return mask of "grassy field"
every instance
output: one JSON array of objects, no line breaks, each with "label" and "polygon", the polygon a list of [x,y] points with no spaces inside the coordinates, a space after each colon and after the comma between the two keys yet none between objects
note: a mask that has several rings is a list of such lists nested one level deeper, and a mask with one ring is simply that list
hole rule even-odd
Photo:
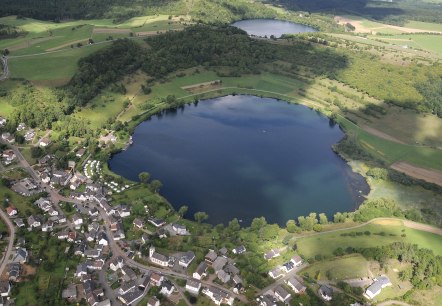
[{"label": "grassy field", "polygon": [[[442,255],[442,237],[434,234],[407,228],[403,226],[401,221],[393,221],[388,223],[384,222],[371,224],[352,230],[340,231],[332,233],[327,233],[299,239],[297,241],[298,249],[301,254],[307,258],[315,257],[315,255],[332,256],[334,251],[339,247],[343,249],[348,247],[361,248],[366,248],[390,244],[399,241],[416,244],[423,248],[431,249],[436,255]],[[371,235],[349,236],[342,236],[342,234],[349,234],[353,232],[364,232],[369,231]],[[400,236],[405,233],[406,237]]]},{"label": "grassy field", "polygon": [[74,74],[77,69],[77,64],[80,58],[84,57],[106,46],[106,44],[97,44],[88,46],[55,52],[48,54],[22,57],[20,58],[11,58],[9,61],[9,65],[11,73],[11,77],[18,78],[24,78],[31,81],[37,81],[42,82],[46,85],[59,85],[68,81]]},{"label": "grassy field", "polygon": [[[0,41],[0,49],[9,49],[12,56],[33,54],[61,49],[67,49],[72,44],[76,45],[78,42],[87,43],[89,38],[93,38],[95,42],[102,42],[106,40],[111,36],[115,39],[118,38],[129,37],[130,32],[150,32],[183,29],[186,18],[182,17],[176,17],[171,20],[169,20],[167,15],[156,15],[154,16],[144,16],[132,18],[122,23],[116,24],[110,19],[86,20],[73,21],[57,23],[32,19],[18,19],[14,16],[4,17],[0,18],[0,24],[3,24],[17,27],[23,30],[26,34],[16,38],[8,39],[4,39]],[[124,34],[117,30],[122,29],[127,29]]]},{"label": "grassy field", "polygon": [[375,157],[385,162],[390,165],[398,161],[406,161],[414,165],[426,168],[442,170],[442,151],[435,149],[410,145],[401,144],[384,139],[371,134],[363,130],[347,120],[339,120],[340,125],[351,134],[354,135],[362,147]]},{"label": "grassy field", "polygon": [[368,276],[368,263],[365,258],[358,254],[348,255],[330,260],[321,261],[313,264],[306,269],[302,270],[300,274],[308,273],[312,277],[318,280],[322,281],[329,280],[334,281],[338,281],[348,279],[359,278]]},{"label": "grassy field", "polygon": [[410,28],[426,30],[431,31],[441,31],[442,33],[442,24],[426,22],[416,21],[409,21],[403,26]]},{"label": "grassy field", "polygon": [[440,56],[442,53],[442,35],[420,34],[401,34],[403,35],[381,36],[371,37],[373,38],[382,40],[390,44],[392,44],[406,48],[420,49],[428,51],[438,53]]},{"label": "grassy field", "polygon": [[[368,262],[362,255],[356,254],[354,255],[349,255],[333,259],[319,262],[313,264],[306,269],[302,270],[301,274],[306,273],[318,280],[322,281],[327,280],[336,281],[348,279],[360,278],[368,276],[367,267],[368,269]],[[327,277],[330,276],[330,279]]]}]

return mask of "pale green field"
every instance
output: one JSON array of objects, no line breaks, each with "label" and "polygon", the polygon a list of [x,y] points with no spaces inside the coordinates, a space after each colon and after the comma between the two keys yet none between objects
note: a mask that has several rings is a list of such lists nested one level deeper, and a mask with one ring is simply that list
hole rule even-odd
[{"label": "pale green field", "polygon": [[331,260],[321,261],[313,264],[306,269],[301,271],[300,274],[307,272],[310,276],[322,281],[328,280],[327,275],[327,270],[331,277],[330,281],[338,281],[348,279],[360,278],[368,276],[367,267],[368,269],[368,262],[362,255],[356,254],[354,255],[349,255],[337,258]]},{"label": "pale green field", "polygon": [[441,31],[442,33],[442,24],[425,22],[417,21],[410,21],[405,24],[405,27],[416,29],[419,29],[433,31]]},{"label": "pale green field", "polygon": [[[307,258],[313,257],[319,254],[325,256],[332,256],[334,250],[340,247],[345,250],[347,247],[364,248],[386,245],[396,242],[405,242],[419,245],[419,247],[431,249],[437,255],[442,255],[442,236],[407,228],[403,226],[401,222],[397,221],[389,224],[371,224],[352,230],[340,231],[332,233],[326,233],[297,240],[298,251]],[[344,233],[359,232],[364,232],[370,230],[371,236],[364,235],[352,237],[348,236],[340,236]],[[378,235],[374,235],[383,232],[386,234],[384,236]],[[400,236],[405,233],[406,237]]]},{"label": "pale green field", "polygon": [[401,46],[405,46],[437,53],[442,55],[442,35],[422,34],[405,34],[401,35],[387,36],[384,37],[380,36],[376,36],[375,39],[380,39],[391,44]]},{"label": "pale green field", "polygon": [[20,78],[24,78],[31,81],[43,81],[48,82],[48,85],[55,84],[60,84],[69,80],[74,74],[77,69],[77,64],[80,58],[84,57],[106,46],[108,44],[95,44],[97,45],[86,46],[79,48],[69,49],[42,55],[38,55],[18,58],[10,58],[9,65],[11,77]]},{"label": "pale green field", "polygon": [[[75,44],[80,41],[84,42],[91,38],[96,42],[105,41],[110,35],[114,38],[128,37],[129,33],[113,33],[112,29],[127,29],[138,32],[162,31],[180,29],[184,27],[178,20],[169,20],[167,15],[157,15],[153,16],[144,16],[132,18],[122,23],[114,24],[111,19],[88,20],[82,20],[58,23],[37,20],[28,18],[26,19],[18,19],[14,16],[4,17],[0,18],[0,24],[4,24],[19,27],[28,33],[18,38],[1,40],[0,43],[0,49],[9,49],[12,55],[34,54],[44,52],[56,48],[69,48],[71,44]],[[102,32],[104,28],[110,29],[108,33],[94,33],[94,28],[100,28]]]}]

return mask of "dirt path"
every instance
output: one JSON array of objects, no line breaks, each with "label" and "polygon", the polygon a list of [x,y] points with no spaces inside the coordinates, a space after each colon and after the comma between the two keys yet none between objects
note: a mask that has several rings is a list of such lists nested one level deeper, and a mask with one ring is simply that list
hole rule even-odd
[{"label": "dirt path", "polygon": [[406,174],[415,178],[422,179],[422,180],[442,186],[442,171],[430,169],[421,168],[405,162],[397,162],[390,166],[390,168]]},{"label": "dirt path", "polygon": [[63,48],[68,47],[72,45],[76,45],[78,43],[87,43],[88,41],[88,39],[81,39],[83,40],[79,40],[66,43],[49,49],[44,50],[47,52],[55,51]]},{"label": "dirt path", "polygon": [[130,29],[111,28],[110,28],[94,28],[93,31],[94,34],[104,33],[105,34],[128,34],[133,31]]},{"label": "dirt path", "polygon": [[315,236],[326,234],[343,231],[351,230],[363,227],[367,225],[372,223],[376,224],[393,225],[397,222],[401,222],[406,227],[416,229],[427,232],[433,233],[442,236],[442,229],[429,225],[425,224],[397,218],[379,217],[381,218],[375,218],[366,222],[360,224],[345,228],[334,229],[326,231],[321,232],[317,232],[302,234],[293,238],[293,239],[297,239]]},{"label": "dirt path", "polygon": [[406,144],[406,143],[390,135],[371,127],[365,125],[361,125],[360,127],[367,132],[374,135],[387,140],[401,144]]},{"label": "dirt path", "polygon": [[404,220],[403,222],[404,226],[415,229],[427,232],[433,233],[438,235],[442,235],[442,229],[438,228],[425,224],[415,222],[407,220]]}]

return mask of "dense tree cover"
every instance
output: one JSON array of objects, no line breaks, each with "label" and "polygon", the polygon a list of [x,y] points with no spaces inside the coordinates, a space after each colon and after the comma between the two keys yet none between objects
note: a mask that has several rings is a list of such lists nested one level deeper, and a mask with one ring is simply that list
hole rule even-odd
[{"label": "dense tree cover", "polygon": [[100,93],[102,89],[126,75],[135,71],[140,67],[142,60],[142,50],[139,44],[127,39],[122,40],[118,40],[109,47],[95,53],[80,60],[78,66],[78,71],[74,76],[66,87],[68,92],[69,102],[70,106],[83,106],[94,97]]},{"label": "dense tree cover", "polygon": [[424,98],[424,102],[425,108],[431,111],[439,117],[442,117],[442,76],[437,76],[439,77],[431,76],[427,81],[418,83],[416,86],[417,89],[421,94]]},{"label": "dense tree cover", "polygon": [[0,39],[14,38],[24,34],[26,33],[22,30],[16,27],[0,24]]},{"label": "dense tree cover", "polygon": [[398,242],[385,246],[356,250],[368,259],[373,259],[378,261],[381,263],[385,263],[387,259],[396,259],[402,262],[412,264],[412,268],[401,273],[401,278],[405,280],[410,280],[414,287],[418,289],[430,289],[436,285],[442,286],[442,257],[434,255],[433,251],[426,249],[421,249],[416,245],[399,242]]},{"label": "dense tree cover", "polygon": [[258,41],[250,39],[243,30],[232,27],[227,27],[215,28],[204,26],[196,26],[180,32],[170,32],[164,35],[148,38],[147,43],[152,47],[142,66],[143,70],[150,75],[158,78],[163,77],[173,71],[201,65],[206,66],[226,66],[237,67],[239,73],[245,73],[258,72],[256,66],[257,64],[270,61],[276,59],[271,45]]},{"label": "dense tree cover", "polygon": [[264,18],[274,18],[278,15],[276,11],[259,2],[252,2],[244,0],[194,0],[191,2],[183,0],[74,0],[60,0],[56,1],[50,0],[41,0],[37,1],[27,0],[3,0],[0,9],[0,16],[17,15],[47,20],[80,19],[103,18],[111,18],[118,21],[136,16],[145,15],[150,15],[158,13],[169,14],[191,15],[194,20],[201,21],[208,23],[229,23],[234,20],[259,17]]},{"label": "dense tree cover", "polygon": [[267,2],[275,4],[280,4],[292,10],[301,10],[311,12],[326,12],[336,14],[352,14],[361,15],[393,24],[401,25],[407,20],[416,20],[432,22],[442,22],[442,16],[440,13],[440,5],[434,1],[420,1],[412,0],[390,1],[362,0],[273,0]]},{"label": "dense tree cover", "polygon": [[135,7],[138,5],[146,5],[152,1],[134,0],[60,0],[56,1],[50,0],[41,0],[37,1],[29,0],[3,0],[0,9],[0,16],[15,15],[30,17],[38,19],[49,20],[78,19],[100,18],[105,16],[105,13],[115,6],[120,6]]},{"label": "dense tree cover", "polygon": [[[204,25],[196,25],[177,32],[169,32],[163,35],[151,37],[146,39],[149,49],[142,48],[139,44],[128,39],[116,41],[109,47],[80,60],[79,69],[66,88],[69,94],[71,106],[83,106],[100,92],[104,88],[114,83],[126,75],[141,67],[144,72],[153,77],[153,81],[165,78],[170,73],[179,70],[199,66],[215,69],[219,67],[230,67],[230,75],[237,76],[248,73],[259,73],[261,69],[260,65],[277,60],[283,60],[292,64],[295,70],[297,65],[307,65],[313,73],[319,75],[323,74],[333,76],[337,70],[344,68],[347,64],[346,56],[338,55],[329,49],[316,48],[310,44],[300,42],[288,45],[277,45],[264,41],[252,39],[243,31],[237,28],[228,26],[215,27]],[[174,100],[173,96],[166,98],[168,104],[174,107]]]},{"label": "dense tree cover", "polygon": [[53,122],[63,118],[67,110],[67,105],[61,101],[53,91],[49,89],[37,89],[33,86],[27,83],[18,87],[14,91],[8,92],[6,97],[15,108],[9,119],[8,126],[9,128],[14,129],[19,123],[23,122],[33,128],[38,127],[44,129],[52,127]]}]

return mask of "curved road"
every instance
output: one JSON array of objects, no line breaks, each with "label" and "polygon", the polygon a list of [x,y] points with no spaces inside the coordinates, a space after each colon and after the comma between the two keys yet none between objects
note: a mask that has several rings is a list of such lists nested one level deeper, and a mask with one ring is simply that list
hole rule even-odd
[{"label": "curved road", "polygon": [[15,228],[7,215],[4,211],[0,209],[0,216],[3,221],[7,226],[9,231],[9,240],[7,248],[5,253],[1,260],[0,269],[0,275],[2,275],[5,268],[8,263],[8,260],[12,252],[14,242],[15,238]]},{"label": "curved road", "polygon": [[9,75],[8,58],[4,56],[2,56],[1,59],[3,67],[3,73],[4,74],[0,75],[0,81],[6,79]]}]

